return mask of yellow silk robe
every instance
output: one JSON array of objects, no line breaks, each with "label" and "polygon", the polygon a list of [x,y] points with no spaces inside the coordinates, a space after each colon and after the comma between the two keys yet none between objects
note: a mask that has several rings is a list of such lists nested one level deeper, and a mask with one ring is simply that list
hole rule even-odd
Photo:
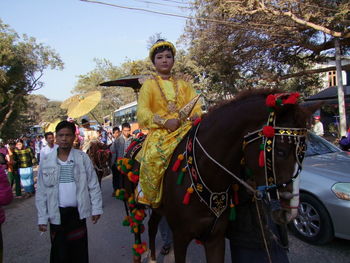
[{"label": "yellow silk robe", "polygon": [[[145,199],[154,207],[159,207],[162,193],[162,181],[164,173],[168,166],[173,152],[191,127],[191,121],[184,121],[179,128],[175,132],[170,132],[164,128],[158,121],[155,122],[154,116],[157,115],[166,120],[180,117],[178,111],[197,95],[195,91],[188,82],[181,80],[177,80],[178,93],[178,97],[175,99],[175,91],[174,82],[169,80],[163,80],[157,75],[158,82],[164,93],[166,100],[164,99],[155,79],[149,79],[145,81],[140,90],[138,102],[137,119],[141,127],[146,128],[150,130],[141,150],[135,158],[141,163],[140,170],[140,178],[139,182]],[[168,109],[168,101],[172,101],[176,103],[177,108],[177,112],[171,113]],[[189,116],[197,115],[200,116],[202,112],[198,102]]]}]

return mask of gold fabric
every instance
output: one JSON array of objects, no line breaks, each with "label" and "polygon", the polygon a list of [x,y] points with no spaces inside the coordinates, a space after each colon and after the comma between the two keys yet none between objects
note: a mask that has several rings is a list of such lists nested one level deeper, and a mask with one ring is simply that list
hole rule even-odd
[{"label": "gold fabric", "polygon": [[[187,104],[190,100],[196,96],[196,92],[189,84],[183,80],[177,80],[178,94],[178,98],[175,98],[175,88],[174,81],[168,80],[163,80],[158,76],[156,76],[166,98],[163,97],[155,79],[150,79],[146,80],[141,88],[138,101],[138,107],[137,116],[138,122],[142,128],[147,128],[150,130],[141,150],[135,158],[141,163],[140,170],[140,178],[139,183],[143,192],[144,198],[148,200],[152,207],[158,207],[161,200],[163,175],[169,164],[173,152],[191,127],[191,121],[184,122],[176,131],[170,132],[164,128],[162,124],[153,117],[158,116],[162,119],[168,119],[179,118],[178,110]],[[190,116],[196,115],[200,116],[202,112],[199,102],[194,108]],[[176,102],[177,112],[171,113],[168,108],[168,101]]]}]

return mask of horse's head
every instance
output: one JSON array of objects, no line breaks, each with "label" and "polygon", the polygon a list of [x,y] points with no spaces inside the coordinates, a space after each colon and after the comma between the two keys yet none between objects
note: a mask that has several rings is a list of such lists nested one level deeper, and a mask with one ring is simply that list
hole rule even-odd
[{"label": "horse's head", "polygon": [[94,165],[94,167],[98,175],[100,174],[102,178],[102,176],[107,176],[109,173],[109,165],[111,157],[111,152],[108,147],[108,146],[100,142],[92,142],[88,152],[88,154]]},{"label": "horse's head", "polygon": [[283,224],[287,223],[293,219],[297,214],[297,210],[299,203],[299,176],[306,146],[305,142],[307,121],[315,107],[311,108],[302,108],[297,103],[298,94],[270,94],[266,99],[266,106],[270,112],[263,125],[256,130],[250,131],[244,138],[244,158],[245,174],[249,183],[256,186],[257,191],[254,196],[258,199],[262,199],[272,213],[272,218],[276,223]]}]

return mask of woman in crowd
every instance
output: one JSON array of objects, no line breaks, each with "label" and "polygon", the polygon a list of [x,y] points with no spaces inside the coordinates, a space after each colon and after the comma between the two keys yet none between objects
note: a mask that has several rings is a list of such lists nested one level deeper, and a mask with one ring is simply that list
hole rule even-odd
[{"label": "woman in crowd", "polygon": [[10,186],[4,169],[0,166],[0,262],[3,262],[3,243],[1,226],[5,221],[5,212],[1,206],[3,206],[9,204],[12,200],[13,199],[12,190]]},{"label": "woman in crowd", "polygon": [[25,147],[24,144],[23,140],[19,139],[16,143],[16,149],[13,151],[17,154],[18,158],[18,170],[20,177],[21,183],[25,191],[26,192],[25,197],[31,197],[35,192],[34,186],[33,171],[33,167],[36,163],[36,162],[33,151],[30,147]]},{"label": "woman in crowd", "polygon": [[16,153],[15,154],[16,144],[14,141],[9,141],[8,144],[8,161],[8,176],[11,188],[15,185],[15,190],[16,198],[22,198],[21,190],[20,177],[18,173],[18,157]]}]

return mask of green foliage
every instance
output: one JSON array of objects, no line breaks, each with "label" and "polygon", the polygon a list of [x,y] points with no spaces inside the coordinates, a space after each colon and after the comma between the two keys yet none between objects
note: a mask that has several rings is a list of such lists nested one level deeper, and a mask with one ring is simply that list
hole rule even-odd
[{"label": "green foliage", "polygon": [[[33,91],[41,88],[43,84],[40,80],[43,74],[44,69],[48,68],[55,69],[63,69],[63,64],[58,55],[50,48],[40,43],[36,42],[35,38],[24,35],[21,37],[7,25],[0,20],[0,110],[0,136],[5,137],[12,137],[14,133],[13,130],[17,130],[23,127],[17,123],[25,117],[24,113],[28,108],[25,97]],[[19,130],[20,133],[25,131]],[[22,124],[26,122],[21,121]]]},{"label": "green foliage", "polygon": [[[211,0],[195,0],[193,4],[196,19],[188,21],[183,39],[190,47],[189,54],[199,67],[205,69],[201,75],[207,78],[208,85],[218,94],[232,93],[252,87],[281,87],[285,89],[303,90],[303,86],[311,89],[319,84],[319,75],[311,75],[309,70],[317,63],[321,63],[327,61],[334,56],[334,39],[339,38],[344,54],[349,53],[350,41],[350,33],[348,29],[350,25],[350,6],[349,1],[331,1],[325,0],[319,1],[311,0],[303,1],[289,0],[273,1],[251,0],[233,1]],[[298,74],[293,81],[287,80],[296,73]],[[305,94],[314,92],[305,90]]]}]

